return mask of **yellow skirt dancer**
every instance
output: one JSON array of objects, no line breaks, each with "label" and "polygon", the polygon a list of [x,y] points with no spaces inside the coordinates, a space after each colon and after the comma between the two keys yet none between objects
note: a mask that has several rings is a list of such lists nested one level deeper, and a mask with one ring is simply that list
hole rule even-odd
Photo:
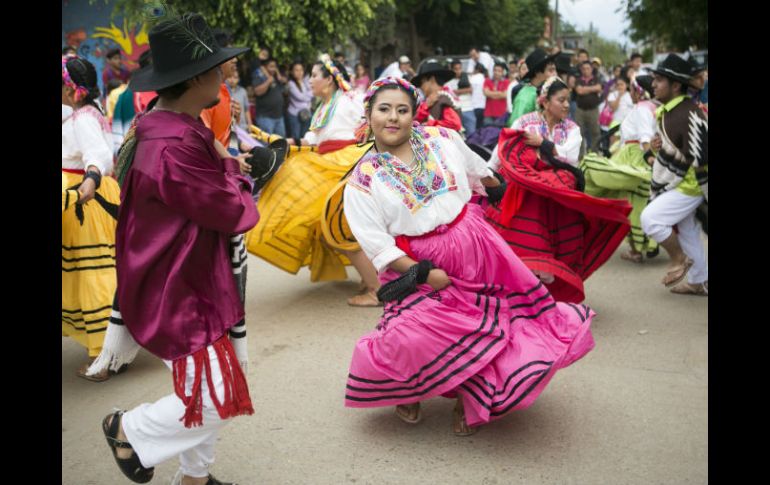
[{"label": "yellow skirt dancer", "polygon": [[345,266],[351,264],[347,257],[339,252],[323,237],[322,224],[324,207],[340,182],[361,157],[370,149],[371,143],[361,145],[352,144],[336,150],[323,153],[312,151],[293,151],[260,194],[257,206],[260,217],[258,224],[246,236],[247,251],[294,275],[304,266],[309,266],[312,282],[321,281],[343,280],[347,278]]},{"label": "yellow skirt dancer", "polygon": [[62,335],[70,337],[87,349],[89,357],[94,358],[100,354],[116,288],[115,251],[115,233],[117,221],[107,210],[114,210],[119,203],[119,186],[112,177],[104,176],[96,192],[97,197],[82,205],[76,204],[80,193],[75,189],[83,179],[83,171],[62,169]]}]

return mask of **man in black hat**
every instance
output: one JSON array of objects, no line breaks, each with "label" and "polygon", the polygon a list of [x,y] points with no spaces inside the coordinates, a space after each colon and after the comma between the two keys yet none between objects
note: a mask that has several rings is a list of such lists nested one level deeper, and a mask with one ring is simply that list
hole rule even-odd
[{"label": "man in black hat", "polygon": [[181,467],[176,477],[182,485],[222,485],[208,472],[219,430],[235,416],[253,413],[244,371],[247,360],[245,348],[235,349],[229,337],[243,326],[244,308],[231,259],[231,235],[242,234],[256,225],[258,217],[251,195],[252,183],[242,175],[239,162],[230,156],[199,117],[202,110],[216,105],[222,80],[222,64],[249,49],[220,47],[202,17],[196,13],[177,17],[168,16],[148,32],[153,64],[136,72],[129,85],[133,91],[157,91],[159,98],[153,109],[141,117],[135,125],[135,152],[125,167],[116,237],[117,296],[122,321],[136,343],[160,358],[173,370],[174,392],[155,402],[106,416],[102,424],[105,437],[122,472],[133,482],[145,483],[153,479],[154,466],[178,455]]},{"label": "man in black hat", "polygon": [[521,116],[528,113],[533,112],[537,109],[536,101],[538,94],[538,89],[549,77],[557,75],[554,61],[559,54],[548,55],[543,49],[537,48],[527,56],[525,62],[527,66],[528,70],[526,74],[522,79],[522,83],[512,90],[510,95],[512,99],[513,109],[508,119],[507,127],[510,127]]},{"label": "man in black hat", "polygon": [[440,126],[460,132],[463,128],[460,115],[460,102],[456,95],[450,91],[443,88],[444,84],[454,77],[454,72],[446,68],[434,59],[428,59],[420,64],[417,75],[411,80],[412,84],[420,88],[425,96],[425,100],[420,105],[414,118],[418,123],[429,126]]},{"label": "man in black hat", "polygon": [[[708,295],[708,267],[699,226],[696,221],[696,210],[708,196],[708,121],[696,103],[685,94],[691,79],[691,66],[688,61],[675,54],[670,54],[652,71],[654,75],[653,85],[655,96],[663,105],[658,110],[658,133],[652,143],[653,148],[658,150],[654,160],[652,178],[650,186],[650,202],[641,214],[642,230],[666,249],[671,259],[670,268],[661,282],[675,294]],[[673,231],[673,226],[677,226],[678,234]]]}]

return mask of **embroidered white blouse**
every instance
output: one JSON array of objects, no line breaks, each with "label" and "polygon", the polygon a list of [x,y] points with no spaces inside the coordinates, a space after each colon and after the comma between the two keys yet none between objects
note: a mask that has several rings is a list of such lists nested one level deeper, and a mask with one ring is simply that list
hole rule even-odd
[{"label": "embroidered white blouse", "polygon": [[[394,237],[398,235],[418,236],[432,231],[438,226],[450,223],[458,216],[475,191],[485,195],[480,179],[492,175],[483,159],[469,149],[457,132],[449,129],[434,127],[422,127],[428,135],[426,142],[429,147],[430,156],[423,173],[416,173],[395,157],[385,153],[383,160],[375,154],[363,158],[356,167],[347,182],[344,193],[344,211],[351,229],[357,240],[378,271],[382,271],[392,262],[406,254],[396,246]],[[417,187],[430,187],[418,192]]]},{"label": "embroidered white blouse", "polygon": [[[539,133],[543,138],[553,142],[557,153],[556,158],[564,162],[574,166],[578,166],[578,161],[582,139],[579,126],[569,119],[565,119],[555,125],[549,133],[547,123],[543,115],[539,112],[533,112],[524,115],[518,118],[511,127],[512,129],[521,130],[533,133]],[[498,147],[495,146],[491,157],[487,164],[492,170],[499,171],[500,161],[498,154]]]},{"label": "embroidered white blouse", "polygon": [[621,143],[632,140],[638,140],[641,144],[649,142],[656,132],[657,126],[655,115],[656,105],[651,101],[641,101],[636,104],[620,126]]},{"label": "embroidered white blouse", "polygon": [[[111,132],[107,121],[97,109],[91,106],[86,106],[76,110],[62,122],[62,168],[78,170],[85,170],[88,166],[93,165],[97,167],[103,176],[112,174],[113,166],[113,156]],[[63,109],[63,118],[65,114]]]},{"label": "embroidered white blouse", "polygon": [[339,96],[334,112],[326,125],[316,130],[309,131],[305,134],[304,139],[309,145],[318,145],[323,142],[329,140],[352,140],[356,138],[355,133],[357,129],[362,123],[364,118],[363,97],[361,93],[350,91]]}]

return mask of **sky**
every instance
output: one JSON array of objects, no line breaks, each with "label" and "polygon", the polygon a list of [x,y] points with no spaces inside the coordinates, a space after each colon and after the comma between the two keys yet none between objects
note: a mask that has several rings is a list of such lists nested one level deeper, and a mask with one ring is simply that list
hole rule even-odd
[{"label": "sky", "polygon": [[[589,23],[593,22],[593,27],[603,38],[631,45],[630,39],[622,33],[629,25],[625,17],[625,11],[614,12],[624,4],[619,0],[559,0],[559,13],[562,19],[576,26],[578,30],[588,30]],[[550,8],[555,8],[555,0],[549,0]]]}]

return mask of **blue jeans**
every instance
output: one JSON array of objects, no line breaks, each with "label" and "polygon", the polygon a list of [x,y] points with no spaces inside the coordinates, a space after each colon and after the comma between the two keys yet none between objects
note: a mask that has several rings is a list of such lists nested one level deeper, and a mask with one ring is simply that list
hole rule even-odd
[{"label": "blue jeans", "polygon": [[310,124],[310,118],[305,122],[301,122],[298,116],[294,115],[287,114],[286,117],[288,122],[289,130],[289,136],[298,140],[302,138],[307,132],[309,128]]},{"label": "blue jeans", "polygon": [[570,104],[569,115],[569,119],[573,121],[575,121],[575,115],[577,107],[576,101],[571,101]]},{"label": "blue jeans", "polygon": [[271,118],[267,117],[257,116],[256,121],[256,126],[266,133],[271,134],[279,135],[285,138],[286,134],[285,126],[283,118]]},{"label": "blue jeans", "polygon": [[476,116],[474,111],[463,111],[461,114],[462,121],[462,125],[465,130],[465,136],[467,137],[476,131]]}]

